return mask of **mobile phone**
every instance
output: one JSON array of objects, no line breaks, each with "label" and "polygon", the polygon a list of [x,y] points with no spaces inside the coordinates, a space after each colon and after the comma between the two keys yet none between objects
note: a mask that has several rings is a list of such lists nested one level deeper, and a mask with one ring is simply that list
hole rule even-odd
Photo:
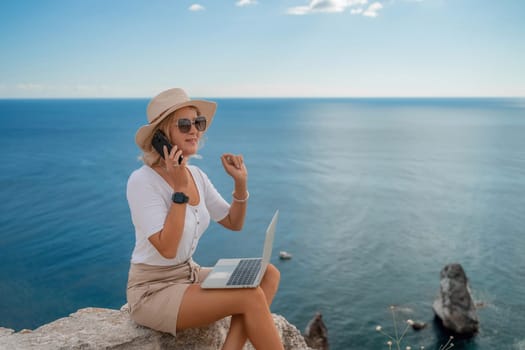
[{"label": "mobile phone", "polygon": [[[168,153],[170,153],[172,149],[172,146],[169,140],[166,136],[161,130],[157,130],[154,134],[152,140],[152,145],[155,150],[164,158],[164,154],[163,147],[167,146]],[[181,155],[178,160],[178,162],[180,165],[183,159],[183,156]]]}]

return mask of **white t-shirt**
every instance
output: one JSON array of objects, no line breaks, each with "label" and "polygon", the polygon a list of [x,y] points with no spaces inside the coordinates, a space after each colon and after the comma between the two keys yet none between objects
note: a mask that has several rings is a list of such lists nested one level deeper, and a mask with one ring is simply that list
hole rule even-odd
[{"label": "white t-shirt", "polygon": [[191,258],[196,249],[199,239],[209,225],[211,219],[215,221],[220,221],[228,214],[230,206],[217,191],[205,173],[196,166],[189,165],[188,167],[196,184],[200,199],[197,206],[187,205],[184,228],[175,259],[165,259],[150,242],[148,238],[162,229],[169,210],[173,203],[171,198],[173,190],[165,180],[149,166],[145,165],[130,174],[127,185],[127,198],[131,213],[132,222],[135,228],[136,241],[132,255],[131,262],[162,266],[181,264]]}]

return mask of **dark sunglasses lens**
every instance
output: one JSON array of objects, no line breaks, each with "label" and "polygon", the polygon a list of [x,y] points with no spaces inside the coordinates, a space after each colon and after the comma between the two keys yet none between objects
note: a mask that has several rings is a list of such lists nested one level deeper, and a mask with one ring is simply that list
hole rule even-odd
[{"label": "dark sunglasses lens", "polygon": [[206,129],[206,125],[207,121],[205,117],[197,117],[195,120],[195,126],[198,131],[203,131]]},{"label": "dark sunglasses lens", "polygon": [[187,133],[190,131],[192,123],[191,120],[187,119],[179,119],[178,122],[178,126],[179,130],[183,133]]}]

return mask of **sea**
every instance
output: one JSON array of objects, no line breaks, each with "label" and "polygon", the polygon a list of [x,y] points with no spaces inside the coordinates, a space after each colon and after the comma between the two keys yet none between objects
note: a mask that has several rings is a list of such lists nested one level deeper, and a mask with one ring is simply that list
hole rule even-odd
[{"label": "sea", "polygon": [[[485,350],[525,350],[525,99],[513,98],[275,98],[209,98],[218,102],[218,109],[198,156],[189,161],[204,170],[221,194],[230,201],[233,183],[220,164],[220,155],[229,152],[243,155],[248,169],[250,198],[244,231],[230,232],[213,222],[202,238],[194,259],[203,266],[213,265],[218,258],[261,255],[265,230],[276,208],[281,211],[271,260],[281,271],[281,284],[271,309],[303,331],[316,313],[321,313],[328,332],[330,350],[388,349],[387,340],[405,332],[407,318],[428,324],[421,331],[407,330],[399,348],[440,349],[448,342],[450,334],[435,320],[432,305],[440,289],[440,272],[446,264],[459,263],[465,269],[478,314],[481,330],[472,338],[454,337],[454,349]],[[18,330],[33,329],[86,307],[119,308],[126,303],[125,292],[130,257],[134,244],[134,232],[125,195],[128,175],[142,165],[134,138],[136,130],[146,122],[147,99],[2,99],[0,107],[0,326]],[[279,260],[279,251],[288,251],[293,257],[289,260]],[[375,330],[378,325],[386,335]]]}]

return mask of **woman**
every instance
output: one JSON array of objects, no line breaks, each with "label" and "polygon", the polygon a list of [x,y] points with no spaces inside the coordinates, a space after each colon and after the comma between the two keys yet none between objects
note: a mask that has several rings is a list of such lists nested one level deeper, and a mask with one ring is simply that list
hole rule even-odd
[{"label": "woman", "polygon": [[[269,309],[278,287],[280,275],[275,266],[269,266],[259,287],[252,289],[229,289],[207,290],[201,289],[200,284],[209,271],[193,262],[192,257],[200,237],[208,226],[211,219],[232,230],[242,230],[249,194],[247,190],[247,170],[241,155],[225,154],[220,158],[225,171],[233,178],[234,186],[231,205],[227,203],[216,190],[206,175],[198,168],[188,164],[188,159],[198,151],[199,142],[203,134],[212,121],[216,108],[216,103],[202,100],[190,100],[182,89],[175,88],[164,91],[151,100],[147,109],[148,124],[141,127],[136,134],[136,142],[143,151],[144,165],[132,173],[128,181],[127,196],[136,235],[136,243],[132,255],[127,290],[127,297],[132,318],[139,324],[161,331],[175,334],[179,330],[206,325],[231,315],[231,324],[223,349],[241,349],[248,338],[256,349],[284,349]],[[160,129],[167,137],[172,145],[171,152],[165,145],[162,149],[162,156],[151,145],[153,134]]]}]

